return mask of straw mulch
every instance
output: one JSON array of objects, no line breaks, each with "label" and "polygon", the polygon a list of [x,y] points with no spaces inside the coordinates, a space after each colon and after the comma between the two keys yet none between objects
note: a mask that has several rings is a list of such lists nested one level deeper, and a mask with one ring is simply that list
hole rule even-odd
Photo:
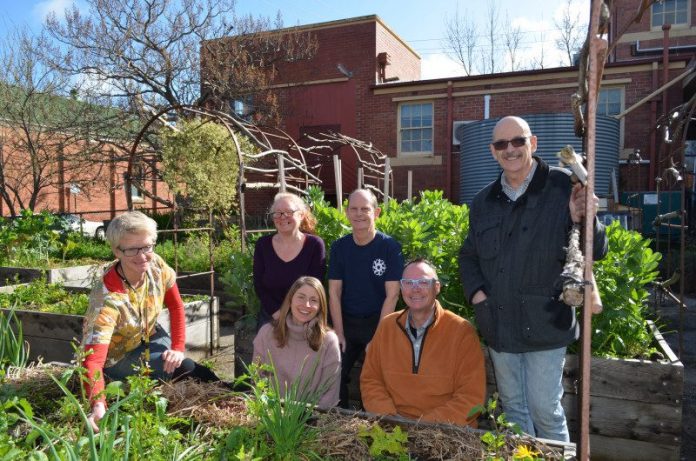
[{"label": "straw mulch", "polygon": [[[423,460],[477,460],[486,458],[485,448],[480,439],[482,432],[463,427],[441,424],[417,423],[401,424],[403,430],[408,433],[409,452],[412,458]],[[320,431],[320,443],[317,450],[320,455],[336,459],[351,461],[370,459],[368,442],[357,435],[361,429],[378,423],[383,429],[391,431],[395,424],[384,420],[368,419],[357,414],[350,416],[334,410],[315,416],[314,423]],[[547,446],[528,436],[518,437],[507,437],[506,446],[499,449],[498,455],[505,459],[512,459],[516,448],[520,445],[525,445],[532,450],[542,454],[546,460],[563,460],[561,451]]]},{"label": "straw mulch", "polygon": [[[50,376],[60,378],[61,374],[67,370],[67,365],[61,365],[54,363],[44,364],[40,363],[33,363],[25,367],[9,367],[6,374],[1,384],[3,393],[10,392],[17,395],[36,396],[40,396],[46,401],[56,400],[64,396],[63,393]],[[75,373],[68,381],[67,386],[71,392],[75,392],[79,390],[79,381]]]},{"label": "straw mulch", "polygon": [[221,383],[205,383],[192,380],[183,380],[178,382],[168,383],[163,383],[160,388],[162,394],[168,401],[168,410],[169,414],[186,418],[190,418],[202,424],[221,428],[255,424],[253,420],[248,414],[243,396],[232,392]]}]

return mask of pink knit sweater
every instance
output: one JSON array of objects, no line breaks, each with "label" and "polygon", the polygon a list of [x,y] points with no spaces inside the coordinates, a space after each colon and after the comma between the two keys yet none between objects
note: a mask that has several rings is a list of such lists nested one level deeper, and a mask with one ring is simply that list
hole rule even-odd
[{"label": "pink knit sweater", "polygon": [[280,387],[279,392],[283,395],[287,387],[300,377],[303,381],[309,378],[317,360],[316,371],[306,392],[311,392],[327,384],[329,386],[318,402],[318,407],[325,408],[336,406],[339,400],[340,378],[340,349],[337,335],[333,331],[329,331],[318,351],[313,351],[310,347],[306,338],[307,331],[317,320],[315,319],[303,325],[296,325],[289,314],[287,318],[288,336],[288,344],[280,349],[273,334],[273,327],[271,323],[266,324],[262,327],[253,341],[254,349],[254,360],[263,363],[270,363],[269,354],[274,364]]}]

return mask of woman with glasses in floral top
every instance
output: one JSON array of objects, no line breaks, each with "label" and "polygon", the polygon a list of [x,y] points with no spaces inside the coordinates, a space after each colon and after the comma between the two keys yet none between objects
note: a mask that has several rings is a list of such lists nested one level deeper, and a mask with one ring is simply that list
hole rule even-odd
[{"label": "woman with glasses in floral top", "polygon": [[262,305],[257,320],[257,331],[266,323],[278,318],[278,311],[291,285],[301,276],[312,276],[320,280],[324,279],[326,269],[325,248],[323,240],[314,234],[316,221],[305,202],[298,195],[283,192],[276,195],[269,213],[276,229],[276,233],[262,237],[256,242],[253,264],[253,277],[255,289]]},{"label": "woman with glasses in floral top", "polygon": [[[119,380],[136,373],[136,367],[145,366],[149,368],[151,377],[165,380],[188,376],[204,381],[218,381],[217,377],[212,371],[184,357],[185,343],[185,319],[183,303],[176,284],[176,273],[154,251],[157,235],[157,226],[155,221],[138,211],[131,211],[116,217],[108,226],[106,237],[117,260],[106,271],[91,292],[89,306],[84,322],[82,344],[86,354],[83,365],[87,370],[87,392],[92,403],[92,412],[89,419],[94,430],[98,431],[97,422],[105,415],[104,376]],[[169,310],[171,338],[157,323],[157,318],[165,306]]]}]

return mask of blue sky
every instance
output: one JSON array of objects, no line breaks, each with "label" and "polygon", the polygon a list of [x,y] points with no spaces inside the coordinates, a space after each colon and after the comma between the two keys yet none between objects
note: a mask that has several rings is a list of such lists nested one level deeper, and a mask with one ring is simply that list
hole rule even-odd
[{"label": "blue sky", "polygon": [[[421,55],[423,78],[434,78],[461,74],[458,65],[445,55],[443,42],[445,18],[453,16],[457,9],[470,15],[482,26],[487,14],[487,1],[461,0],[429,0],[425,1],[381,0],[238,0],[236,10],[240,13],[275,17],[280,10],[285,24],[289,26],[335,20],[372,14],[376,14]],[[521,61],[525,61],[539,55],[543,46],[545,63],[548,68],[559,65],[560,57],[554,43],[557,32],[554,22],[567,0],[545,0],[541,9],[539,0],[496,0],[502,18],[510,18],[504,23],[519,27],[524,32],[520,46]],[[73,3],[73,0],[0,0],[0,35],[4,35],[7,30],[17,25],[25,24],[33,28],[38,28],[48,11],[60,12]],[[573,6],[581,17],[589,18],[589,0],[573,0]]]}]

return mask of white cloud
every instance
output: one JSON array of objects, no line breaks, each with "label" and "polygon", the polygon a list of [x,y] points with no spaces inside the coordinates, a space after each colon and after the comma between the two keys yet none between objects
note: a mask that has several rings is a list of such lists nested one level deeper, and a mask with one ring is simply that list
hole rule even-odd
[{"label": "white cloud", "polygon": [[429,79],[463,76],[464,72],[460,64],[458,64],[446,55],[441,53],[434,54],[429,54],[422,57],[421,66],[421,79]]},{"label": "white cloud", "polygon": [[51,13],[55,13],[59,17],[61,17],[66,9],[71,8],[73,4],[77,4],[79,7],[79,2],[72,0],[46,0],[37,3],[33,8],[33,13],[42,21]]}]

